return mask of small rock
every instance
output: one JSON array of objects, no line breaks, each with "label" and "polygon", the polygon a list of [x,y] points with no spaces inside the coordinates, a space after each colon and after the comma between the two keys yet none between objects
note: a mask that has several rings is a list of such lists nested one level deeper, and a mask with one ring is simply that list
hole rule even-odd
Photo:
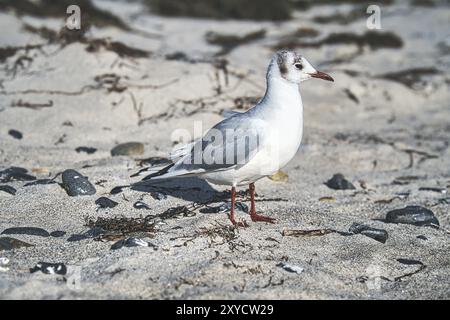
[{"label": "small rock", "polygon": [[60,231],[56,230],[58,231],[54,231],[50,233],[50,236],[53,237],[57,238],[62,237],[67,233],[64,231]]},{"label": "small rock", "polygon": [[15,239],[16,238],[5,237],[1,237],[0,240],[0,251],[5,250],[10,250],[23,247],[29,247],[34,245]]},{"label": "small rock", "polygon": [[96,193],[96,189],[88,180],[88,179],[76,171],[72,169],[66,169],[62,174],[62,185],[64,189],[65,189],[69,196],[73,196],[92,195]]},{"label": "small rock", "polygon": [[334,175],[333,176],[333,177],[325,183],[329,188],[337,190],[351,190],[356,189],[352,183],[345,179],[345,178],[342,174],[338,173]]},{"label": "small rock", "polygon": [[337,200],[333,197],[329,196],[325,196],[318,199],[318,200],[322,202],[333,202]]},{"label": "small rock", "polygon": [[154,192],[150,192],[150,196],[151,195],[153,199],[158,200],[163,200],[167,199],[167,195],[160,192],[156,192],[156,191]]},{"label": "small rock", "polygon": [[45,237],[49,237],[50,235],[47,231],[41,228],[33,227],[12,227],[14,228],[9,228],[4,230],[1,234],[9,235],[14,234],[23,234],[28,235]]},{"label": "small rock", "polygon": [[21,140],[23,138],[23,134],[19,131],[14,129],[12,129],[8,131],[8,134],[16,139]]},{"label": "small rock", "polygon": [[136,209],[144,209],[149,210],[150,208],[147,204],[142,201],[138,201],[134,203],[133,206]]},{"label": "small rock", "polygon": [[10,268],[6,266],[9,264],[9,259],[5,257],[0,257],[0,272],[7,272],[9,269]]},{"label": "small rock", "polygon": [[408,206],[404,208],[392,210],[387,213],[385,221],[389,223],[393,223],[410,224],[418,226],[430,225],[432,224],[436,225],[440,225],[438,220],[432,211],[426,208],[419,206]]},{"label": "small rock", "polygon": [[62,263],[53,263],[39,262],[32,268],[30,268],[30,273],[34,273],[38,271],[40,271],[45,274],[54,274],[65,275],[67,272],[67,267]]},{"label": "small rock", "polygon": [[114,195],[122,192],[124,188],[126,188],[129,186],[116,186],[118,187],[114,187],[110,192],[111,195]]},{"label": "small rock", "polygon": [[11,195],[15,195],[17,190],[14,188],[10,186],[6,185],[0,185],[0,191],[1,191],[11,194]]},{"label": "small rock", "polygon": [[278,172],[270,176],[269,177],[270,180],[278,182],[287,182],[289,177],[286,173],[280,170]]},{"label": "small rock", "polygon": [[277,264],[277,267],[280,267],[289,272],[294,273],[300,274],[301,273],[304,271],[304,268],[284,262],[281,262]]},{"label": "small rock", "polygon": [[[201,213],[218,213],[229,212],[231,209],[231,202],[224,202],[217,206],[210,206],[203,208],[199,210]],[[235,204],[235,209],[244,212],[248,213],[249,210],[247,205],[241,202],[237,201]]]},{"label": "small rock", "polygon": [[39,179],[25,184],[24,187],[32,186],[37,185],[45,185],[54,184],[57,182],[52,179]]},{"label": "small rock", "polygon": [[423,262],[422,262],[418,260],[411,259],[399,258],[400,259],[395,259],[400,263],[406,265],[424,265]]},{"label": "small rock", "polygon": [[373,239],[382,243],[385,243],[388,238],[388,234],[386,230],[382,229],[373,228],[362,224],[354,223],[353,223],[349,229],[349,233],[350,232],[354,234],[361,234]]},{"label": "small rock", "polygon": [[441,193],[441,194],[445,194],[447,193],[447,189],[445,188],[429,187],[421,187],[420,186],[419,191],[425,191]]},{"label": "small rock", "polygon": [[425,241],[429,239],[427,237],[423,235],[420,235],[415,238],[417,238]]},{"label": "small rock", "polygon": [[77,153],[84,152],[88,154],[92,154],[96,152],[97,150],[97,149],[92,147],[88,147],[80,146],[82,147],[77,147],[75,150]]},{"label": "small rock", "polygon": [[114,147],[111,151],[111,155],[114,156],[133,156],[142,155],[144,152],[144,146],[142,143],[136,142],[130,142],[126,143],[120,144]]},{"label": "small rock", "polygon": [[28,170],[24,168],[18,167],[11,167],[1,171],[0,172],[0,182],[21,181],[29,181],[36,180],[36,177],[28,174]]},{"label": "small rock", "polygon": [[129,237],[131,238],[126,238],[118,241],[111,246],[111,250],[115,250],[119,249],[123,247],[133,247],[140,246],[149,247],[153,247],[155,251],[157,248],[155,245],[144,240],[139,238]]},{"label": "small rock", "polygon": [[97,204],[99,208],[112,208],[118,205],[118,203],[106,197],[99,197],[95,202],[96,206]]}]

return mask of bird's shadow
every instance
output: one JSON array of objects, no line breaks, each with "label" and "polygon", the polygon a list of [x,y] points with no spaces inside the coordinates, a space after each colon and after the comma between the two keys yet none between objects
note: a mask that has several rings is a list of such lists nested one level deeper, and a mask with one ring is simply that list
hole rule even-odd
[{"label": "bird's shadow", "polygon": [[153,193],[156,192],[171,196],[191,202],[204,202],[210,200],[219,195],[223,195],[224,192],[216,190],[208,183],[205,180],[194,177],[187,178],[175,178],[164,180],[154,181],[140,181],[131,185],[131,189],[137,191],[149,193]]}]

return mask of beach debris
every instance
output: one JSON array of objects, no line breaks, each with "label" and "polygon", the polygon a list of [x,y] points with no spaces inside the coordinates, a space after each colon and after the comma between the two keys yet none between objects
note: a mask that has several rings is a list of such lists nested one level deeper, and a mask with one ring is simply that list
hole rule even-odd
[{"label": "beach debris", "polygon": [[34,110],[39,110],[43,108],[48,108],[53,106],[53,102],[52,100],[48,100],[48,102],[44,103],[34,103],[22,101],[20,98],[18,101],[13,101],[11,105],[11,107],[28,108]]},{"label": "beach debris", "polygon": [[14,138],[20,140],[23,138],[23,134],[19,131],[14,129],[12,129],[8,131],[8,134]]},{"label": "beach debris", "polygon": [[121,186],[113,187],[115,188],[111,189],[110,194],[113,195],[117,194],[122,192],[124,188],[128,188],[130,186],[126,185],[128,186]]},{"label": "beach debris", "polygon": [[0,191],[2,191],[12,195],[15,195],[17,191],[14,187],[7,185],[0,185]]},{"label": "beach debris", "polygon": [[54,179],[50,179],[46,178],[44,179],[38,179],[36,180],[25,184],[24,187],[32,186],[37,185],[43,185],[56,184],[56,180],[55,182]]},{"label": "beach debris", "polygon": [[415,238],[420,239],[426,241],[429,239],[427,237],[423,235],[420,235]]},{"label": "beach debris", "polygon": [[386,230],[382,229],[373,228],[362,224],[357,223],[353,223],[349,228],[349,232],[350,232],[354,234],[361,234],[368,237],[373,239],[382,243],[385,243],[388,238],[388,234]]},{"label": "beach debris", "polygon": [[6,265],[8,265],[10,260],[6,257],[0,257],[0,272],[7,272],[9,269],[10,268]]},{"label": "beach debris", "polygon": [[16,167],[12,166],[12,167],[0,171],[0,182],[22,181],[29,181],[36,180],[36,177],[28,174],[28,170],[24,168],[20,167]]},{"label": "beach debris", "polygon": [[304,268],[301,267],[296,265],[290,264],[286,262],[283,261],[283,262],[278,263],[276,266],[281,268],[285,270],[286,271],[293,273],[300,274],[304,271]]},{"label": "beach debris", "polygon": [[66,240],[69,242],[75,242],[87,239],[92,238],[98,237],[102,235],[106,232],[103,228],[94,226],[85,232],[81,234],[73,234]]},{"label": "beach debris", "polygon": [[65,264],[61,263],[55,263],[39,262],[32,268],[30,268],[30,273],[34,273],[38,271],[40,271],[45,274],[52,274],[65,275],[67,272],[67,268]]},{"label": "beach debris", "polygon": [[318,199],[318,200],[322,202],[333,202],[337,200],[333,197],[329,196],[325,196]]},{"label": "beach debris", "polygon": [[431,187],[421,187],[420,186],[419,191],[424,191],[435,192],[443,194],[446,194],[447,192],[447,188]]},{"label": "beach debris", "polygon": [[140,233],[148,235],[155,233],[155,223],[149,218],[141,218],[143,217],[135,218],[117,217],[105,218],[99,217],[95,220],[87,218],[86,225],[92,229],[90,230],[97,229],[102,232],[98,234],[113,233],[121,234],[125,236],[131,234]]},{"label": "beach debris", "polygon": [[65,189],[69,196],[77,196],[92,195],[96,193],[95,187],[89,182],[88,178],[82,175],[78,172],[72,169],[66,169],[62,174],[62,187]]},{"label": "beach debris", "polygon": [[78,153],[85,152],[83,153],[91,154],[95,153],[97,150],[96,148],[90,147],[81,146],[79,147],[78,147],[74,150]]},{"label": "beach debris", "polygon": [[392,210],[387,213],[385,220],[385,222],[392,223],[409,224],[419,226],[435,225],[439,226],[440,225],[438,220],[432,211],[426,208],[419,206],[408,206],[404,208]]},{"label": "beach debris", "polygon": [[150,210],[149,204],[148,206],[145,202],[138,200],[140,201],[136,201],[133,205],[134,208],[137,209],[141,209]]},{"label": "beach debris", "polygon": [[57,230],[50,233],[51,238],[52,237],[58,238],[61,237],[62,237],[67,233],[64,231]]},{"label": "beach debris", "polygon": [[286,173],[280,170],[274,174],[268,177],[270,180],[278,182],[287,182],[289,177]]},{"label": "beach debris", "polygon": [[11,227],[13,228],[8,228],[4,230],[1,234],[7,235],[16,234],[21,234],[35,236],[48,237],[50,236],[49,232],[41,228],[33,227]]},{"label": "beach debris", "polygon": [[150,158],[141,159],[137,159],[136,161],[138,166],[142,167],[145,166],[157,166],[169,164],[172,162],[167,158],[161,157],[148,157]]},{"label": "beach debris", "polygon": [[129,237],[129,238],[122,239],[118,241],[111,246],[111,250],[115,250],[119,249],[123,247],[135,247],[139,246],[148,247],[153,247],[154,250],[157,250],[157,247],[153,244],[142,239],[133,237]]},{"label": "beach debris", "polygon": [[23,247],[28,247],[33,246],[33,245],[14,238],[8,237],[0,237],[0,251],[5,250],[10,250]]},{"label": "beach debris", "polygon": [[402,176],[395,178],[392,182],[392,184],[399,185],[406,185],[412,182],[412,181],[416,181],[420,179],[422,179],[422,177],[416,176]]},{"label": "beach debris", "polygon": [[99,209],[108,208],[113,208],[118,205],[118,202],[112,200],[106,197],[99,197],[95,202]]},{"label": "beach debris", "polygon": [[136,142],[130,142],[126,143],[123,143],[116,146],[111,150],[111,155],[114,156],[133,156],[142,155],[144,152],[144,146],[142,143]]},{"label": "beach debris", "polygon": [[417,270],[402,275],[394,278],[394,282],[395,280],[397,282],[402,281],[403,278],[409,277],[416,274],[420,272],[426,268],[426,265],[422,262],[418,260],[406,258],[399,258],[395,260],[404,265],[411,266],[419,266]]},{"label": "beach debris", "polygon": [[340,173],[338,173],[333,175],[331,179],[324,183],[330,188],[336,190],[351,190],[356,189],[352,183],[345,179],[345,177]]},{"label": "beach debris", "polygon": [[292,236],[296,237],[305,236],[310,237],[317,236],[321,236],[332,233],[334,233],[337,231],[330,229],[321,229],[305,230],[301,230],[287,229],[282,231],[282,235],[285,236]]}]

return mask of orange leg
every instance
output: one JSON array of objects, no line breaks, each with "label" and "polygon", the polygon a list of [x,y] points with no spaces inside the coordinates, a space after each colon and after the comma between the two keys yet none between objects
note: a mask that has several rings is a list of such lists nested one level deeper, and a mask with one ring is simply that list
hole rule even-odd
[{"label": "orange leg", "polygon": [[231,190],[231,202],[230,219],[231,221],[234,226],[242,227],[246,227],[248,226],[246,222],[245,221],[241,222],[237,222],[235,219],[234,208],[235,210],[236,196],[236,190],[234,186],[233,186]]},{"label": "orange leg", "polygon": [[249,186],[251,201],[251,205],[250,212],[251,220],[254,222],[263,221],[261,222],[275,223],[275,219],[257,214],[255,206],[255,187],[254,183],[250,183]]}]

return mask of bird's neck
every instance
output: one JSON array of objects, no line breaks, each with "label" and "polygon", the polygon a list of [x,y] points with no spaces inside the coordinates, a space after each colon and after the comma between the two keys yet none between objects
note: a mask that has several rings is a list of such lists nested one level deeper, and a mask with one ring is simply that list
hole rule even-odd
[{"label": "bird's neck", "polygon": [[267,87],[264,98],[261,100],[262,104],[272,108],[274,107],[278,109],[299,109],[299,111],[302,111],[302,101],[298,85],[294,83],[287,81],[280,77],[272,77],[268,76],[267,79]]}]

